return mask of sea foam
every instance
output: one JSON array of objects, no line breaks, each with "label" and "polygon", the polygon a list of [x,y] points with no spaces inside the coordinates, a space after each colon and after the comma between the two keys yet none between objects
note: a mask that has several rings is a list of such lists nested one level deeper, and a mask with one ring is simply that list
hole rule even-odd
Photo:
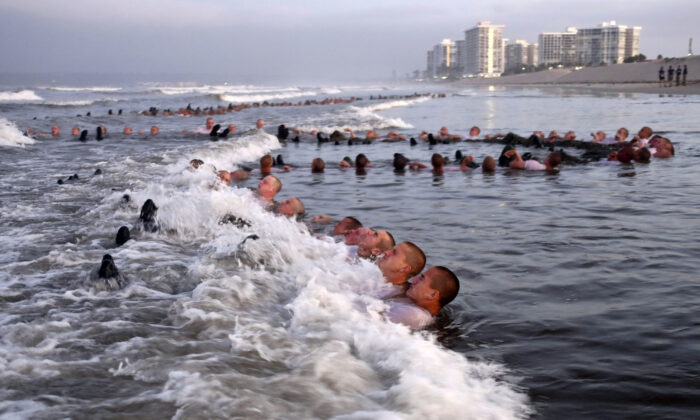
[{"label": "sea foam", "polygon": [[14,123],[4,118],[0,118],[0,146],[22,147],[28,144],[33,144],[37,141],[24,135],[17,127]]}]

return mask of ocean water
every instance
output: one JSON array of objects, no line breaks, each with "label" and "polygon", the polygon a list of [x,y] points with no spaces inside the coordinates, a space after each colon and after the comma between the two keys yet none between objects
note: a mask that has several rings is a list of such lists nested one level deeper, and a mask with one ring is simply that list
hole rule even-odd
[{"label": "ocean water", "polygon": [[[558,89],[488,87],[475,89],[416,86],[272,86],[152,83],[96,86],[7,86],[0,89],[0,376],[0,418],[336,418],[340,419],[693,418],[700,407],[699,329],[696,312],[700,305],[698,197],[698,97],[593,93]],[[635,132],[645,124],[674,141],[677,156],[647,164],[566,166],[555,175],[498,169],[495,174],[450,171],[438,177],[427,171],[395,173],[389,164],[395,151],[427,163],[433,153],[499,156],[501,146],[476,142],[413,146],[406,143],[324,144],[305,138],[299,143],[281,143],[273,135],[278,124],[329,133],[336,129],[395,131],[411,136],[445,126],[462,135],[474,124],[487,133],[575,130],[581,139],[600,129],[611,135],[621,125]],[[399,241],[410,240],[425,250],[429,265],[449,266],[461,278],[461,293],[426,331],[414,333],[382,320],[383,302],[372,297],[384,284],[378,269],[371,262],[348,263],[346,247],[325,235],[330,226],[308,224],[314,215],[355,216],[366,225],[389,230]],[[187,171],[189,159],[199,158],[221,170],[254,165],[264,153],[281,154],[294,170],[277,174],[284,186],[277,198],[300,197],[308,212],[297,222],[266,212],[248,188],[257,185],[258,177],[227,187],[217,185],[210,170]],[[364,98],[350,104],[292,107],[260,107],[214,117],[218,124],[236,123],[239,132],[223,142],[182,132],[202,126],[206,117],[154,117],[137,114],[149,108],[205,107],[266,100],[276,102],[354,96]],[[113,240],[120,225],[135,226],[141,204],[150,197],[158,206],[159,233],[132,232],[133,239],[117,249]],[[110,253],[130,285],[113,292],[97,290],[91,281],[105,253]],[[375,166],[363,174],[337,168],[338,160],[364,152]],[[447,97],[369,100],[370,96],[432,92],[445,92]],[[28,128],[46,134],[55,123],[62,128],[61,138],[23,136]],[[159,136],[119,134],[126,123],[136,131],[159,126]],[[227,213],[249,220],[250,226],[238,227],[218,222]],[[73,125],[90,131],[91,140],[82,144],[69,135]],[[327,161],[324,174],[310,174],[309,165],[316,156]],[[93,140],[96,125],[105,125],[109,135],[102,143]],[[267,121],[267,135],[253,130],[257,118]],[[80,179],[59,185],[55,182],[74,174]],[[260,239],[240,242],[253,233]]]}]

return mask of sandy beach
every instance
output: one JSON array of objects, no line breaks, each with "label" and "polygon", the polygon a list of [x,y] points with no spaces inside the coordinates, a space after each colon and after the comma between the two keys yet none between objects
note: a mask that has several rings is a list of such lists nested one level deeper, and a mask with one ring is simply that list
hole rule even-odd
[{"label": "sandy beach", "polygon": [[[582,90],[594,90],[610,92],[650,93],[654,94],[689,95],[700,94],[700,55],[680,58],[658,60],[654,60],[638,63],[626,63],[607,66],[583,68],[579,70],[565,69],[556,69],[485,79],[481,78],[467,79],[453,83],[457,86],[474,86],[497,85],[552,87]],[[669,65],[675,68],[679,65],[687,65],[689,72],[685,86],[677,86],[667,87],[659,86],[658,79],[658,71],[661,66],[667,69]]]}]

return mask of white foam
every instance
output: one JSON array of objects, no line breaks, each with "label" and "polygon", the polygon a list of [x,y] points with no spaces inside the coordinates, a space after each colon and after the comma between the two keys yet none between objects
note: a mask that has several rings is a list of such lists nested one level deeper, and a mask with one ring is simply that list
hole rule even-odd
[{"label": "white foam", "polygon": [[99,87],[101,86],[93,87],[67,87],[59,86],[57,87],[47,87],[46,89],[58,91],[77,92],[87,91],[96,92],[117,92],[123,89],[119,87]]},{"label": "white foam", "polygon": [[259,102],[282,99],[286,99],[307,96],[313,96],[318,93],[314,91],[299,91],[295,92],[281,93],[259,94],[231,95],[225,94],[220,94],[219,97],[221,101],[233,103]]},{"label": "white foam", "polygon": [[13,101],[34,101],[44,99],[39,96],[32,90],[22,90],[17,92],[9,91],[4,91],[0,92],[0,101],[6,102]]},{"label": "white foam", "polygon": [[23,147],[28,144],[33,144],[37,141],[24,135],[17,127],[14,123],[4,118],[0,118],[0,146]]},{"label": "white foam", "polygon": [[414,105],[419,103],[426,102],[432,98],[426,96],[413,99],[405,100],[399,100],[384,102],[363,107],[360,107],[372,112],[385,110],[397,107],[405,107]]},{"label": "white foam", "polygon": [[153,88],[152,92],[161,93],[167,95],[200,94],[239,94],[262,93],[299,92],[299,89],[295,87],[271,87],[248,85],[205,85],[201,86],[165,86]]}]

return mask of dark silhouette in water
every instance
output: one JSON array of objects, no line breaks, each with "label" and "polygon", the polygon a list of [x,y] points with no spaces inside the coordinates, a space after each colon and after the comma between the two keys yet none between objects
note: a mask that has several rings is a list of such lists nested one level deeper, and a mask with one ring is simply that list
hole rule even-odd
[{"label": "dark silhouette in water", "polygon": [[149,232],[157,232],[159,229],[159,227],[156,220],[155,220],[158,208],[155,204],[151,199],[147,199],[143,205],[140,213],[139,222],[142,223],[144,231]]},{"label": "dark silhouette in water", "polygon": [[127,285],[127,281],[119,272],[111,255],[105,254],[102,260],[101,265],[97,273],[97,279],[93,279],[93,286],[99,290],[108,290],[112,291],[121,289]]},{"label": "dark silhouette in water", "polygon": [[238,228],[250,227],[251,223],[246,220],[231,214],[227,214],[221,218],[219,222],[221,224],[231,224]]},{"label": "dark silhouette in water", "polygon": [[105,279],[116,277],[120,274],[110,254],[104,254],[101,265],[98,274],[99,277]]},{"label": "dark silhouette in water", "polygon": [[280,153],[276,158],[275,163],[275,165],[280,166],[284,166],[285,164],[284,159],[283,161],[283,157]]},{"label": "dark silhouette in water", "polygon": [[279,140],[285,140],[288,138],[289,134],[289,129],[284,125],[279,125],[278,127],[278,131],[277,136]]},{"label": "dark silhouette in water", "polygon": [[123,226],[119,228],[119,229],[116,236],[116,241],[117,246],[120,246],[130,240],[130,232],[127,226]]},{"label": "dark silhouette in water", "polygon": [[88,130],[82,130],[79,140],[82,142],[86,142],[87,140]]},{"label": "dark silhouette in water", "polygon": [[98,126],[96,129],[96,140],[99,141],[103,140],[103,135],[102,128]]},{"label": "dark silhouette in water", "polygon": [[411,137],[410,140],[410,145],[412,146],[416,146],[417,144],[417,142],[415,138]]},{"label": "dark silhouette in water", "polygon": [[99,168],[97,168],[94,173],[93,175],[100,175],[102,174],[102,170]]},{"label": "dark silhouette in water", "polygon": [[217,124],[213,126],[212,129],[209,134],[210,136],[211,137],[216,138],[218,134],[218,130],[219,130],[221,126],[220,124]]},{"label": "dark silhouette in water", "polygon": [[230,128],[226,127],[228,128],[225,129],[221,132],[218,135],[219,138],[227,138],[229,133],[230,133]]}]

